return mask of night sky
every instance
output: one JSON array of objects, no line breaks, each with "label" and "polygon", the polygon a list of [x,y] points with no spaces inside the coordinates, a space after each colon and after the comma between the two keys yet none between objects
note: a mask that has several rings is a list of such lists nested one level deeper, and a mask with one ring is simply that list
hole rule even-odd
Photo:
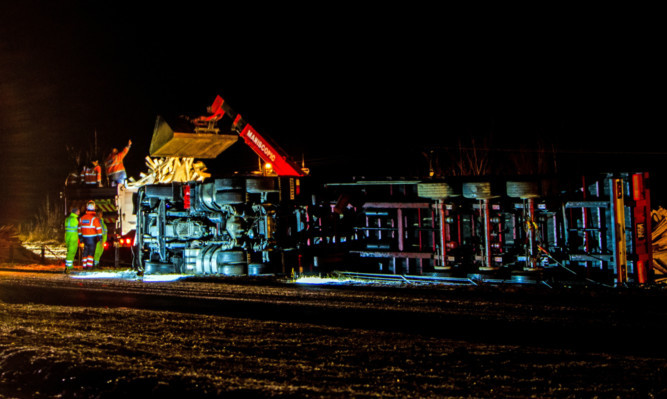
[{"label": "night sky", "polygon": [[[131,139],[134,145],[125,163],[130,177],[146,170],[144,162],[157,115],[202,114],[218,93],[255,126],[317,174],[398,175],[419,173],[425,166],[422,150],[455,146],[460,138],[492,138],[494,145],[517,149],[545,139],[576,161],[616,167],[628,161],[628,168],[647,168],[660,177],[664,149],[664,65],[660,32],[648,18],[651,10],[631,11],[509,10],[417,8],[379,6],[366,10],[354,5],[246,8],[223,6],[163,6],[139,11],[120,2],[23,1],[1,6],[0,23],[0,166],[4,176],[0,207],[0,225],[28,220],[49,195],[56,197],[68,172],[75,168],[74,153],[106,153],[113,147],[122,147]],[[205,162],[211,171],[255,168],[256,156],[239,143],[215,160]]]}]

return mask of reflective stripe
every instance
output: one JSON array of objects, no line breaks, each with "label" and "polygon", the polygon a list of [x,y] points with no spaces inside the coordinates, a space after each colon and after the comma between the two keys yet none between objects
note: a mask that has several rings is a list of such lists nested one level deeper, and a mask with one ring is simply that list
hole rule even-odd
[{"label": "reflective stripe", "polygon": [[102,171],[100,166],[99,165],[92,167],[84,167],[82,172],[84,180],[86,184],[96,184],[101,181],[101,175]]},{"label": "reflective stripe", "polygon": [[[118,210],[115,203],[115,198],[98,198],[93,201],[95,204],[97,211],[103,211],[105,217],[110,215],[105,214],[116,214]],[[68,204],[71,206],[76,206],[84,212],[85,211],[88,200],[73,200]],[[110,217],[114,217],[114,215]]]},{"label": "reflective stripe", "polygon": [[70,214],[65,220],[65,232],[71,232],[76,233],[78,230],[78,218],[79,217],[74,214]]},{"label": "reflective stripe", "polygon": [[86,237],[93,237],[102,235],[102,229],[98,218],[96,218],[92,212],[88,212],[82,217],[81,217],[78,231],[81,236]]},{"label": "reflective stripe", "polygon": [[123,160],[129,150],[129,147],[125,147],[122,151],[119,152],[114,155],[111,155],[106,159],[105,164],[107,175],[110,175],[124,170]]},{"label": "reflective stripe", "polygon": [[97,199],[96,201],[95,199],[96,209],[103,212],[114,212],[116,211],[115,200],[109,199]]}]

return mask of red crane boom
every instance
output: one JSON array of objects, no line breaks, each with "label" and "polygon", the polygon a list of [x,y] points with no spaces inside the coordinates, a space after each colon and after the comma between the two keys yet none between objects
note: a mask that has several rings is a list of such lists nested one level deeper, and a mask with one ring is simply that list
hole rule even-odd
[{"label": "red crane boom", "polygon": [[206,124],[219,120],[226,114],[234,119],[232,126],[232,130],[236,132],[253,151],[266,163],[270,163],[273,169],[278,176],[305,176],[307,173],[289,158],[283,150],[258,132],[254,127],[243,119],[240,114],[235,113],[218,94],[213,103],[208,109],[209,115],[200,117],[196,123]]},{"label": "red crane boom", "polygon": [[[251,149],[265,162],[271,165],[271,169],[279,176],[292,177],[301,177],[307,175],[307,170],[300,167],[286,155],[285,151],[266,137],[257,132],[257,130],[229,107],[222,98],[218,95],[211,106],[207,108],[209,114],[189,120],[194,126],[194,132],[188,132],[190,125],[185,129],[181,126],[170,126],[161,116],[157,119],[150,148],[150,156],[169,157],[185,157],[211,159],[216,157],[237,141],[240,136]],[[230,131],[221,132],[217,124],[226,114],[233,121]]]}]

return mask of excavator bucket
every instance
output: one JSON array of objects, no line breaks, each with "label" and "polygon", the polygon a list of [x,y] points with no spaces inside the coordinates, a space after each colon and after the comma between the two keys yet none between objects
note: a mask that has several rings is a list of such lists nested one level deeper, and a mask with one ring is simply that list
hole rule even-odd
[{"label": "excavator bucket", "polygon": [[185,124],[181,125],[173,124],[174,128],[162,117],[158,116],[155,126],[149,150],[150,155],[154,157],[182,157],[204,159],[211,159],[215,158],[238,140],[238,134],[222,134],[218,132],[194,132],[191,127]]}]

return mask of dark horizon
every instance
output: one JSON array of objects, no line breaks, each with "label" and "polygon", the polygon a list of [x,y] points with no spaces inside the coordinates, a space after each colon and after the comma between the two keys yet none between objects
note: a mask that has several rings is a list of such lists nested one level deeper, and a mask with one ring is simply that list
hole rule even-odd
[{"label": "dark horizon", "polygon": [[[534,23],[468,18],[453,24],[451,16],[462,16],[456,10],[444,15],[431,10],[386,10],[387,14],[325,10],[328,17],[282,19],[266,9],[269,18],[249,17],[224,8],[163,8],[143,11],[76,1],[57,3],[39,1],[8,5],[0,18],[0,145],[4,151],[0,164],[7,177],[1,194],[0,224],[30,220],[47,195],[56,196],[74,165],[71,148],[85,151],[96,143],[101,155],[132,140],[133,146],[125,162],[130,177],[143,172],[156,115],[203,114],[216,95],[221,95],[237,111],[299,161],[302,156],[314,174],[336,171],[345,175],[415,173],[423,159],[421,150],[450,147],[474,137],[491,141],[494,148],[533,148],[539,143],[552,144],[571,157],[574,167],[648,168],[660,178],[664,143],[661,104],[653,100],[665,84],[660,75],[650,23],[638,29],[576,19],[564,25],[541,20]],[[239,142],[215,160],[204,160],[211,170],[257,164],[253,154]]]}]

